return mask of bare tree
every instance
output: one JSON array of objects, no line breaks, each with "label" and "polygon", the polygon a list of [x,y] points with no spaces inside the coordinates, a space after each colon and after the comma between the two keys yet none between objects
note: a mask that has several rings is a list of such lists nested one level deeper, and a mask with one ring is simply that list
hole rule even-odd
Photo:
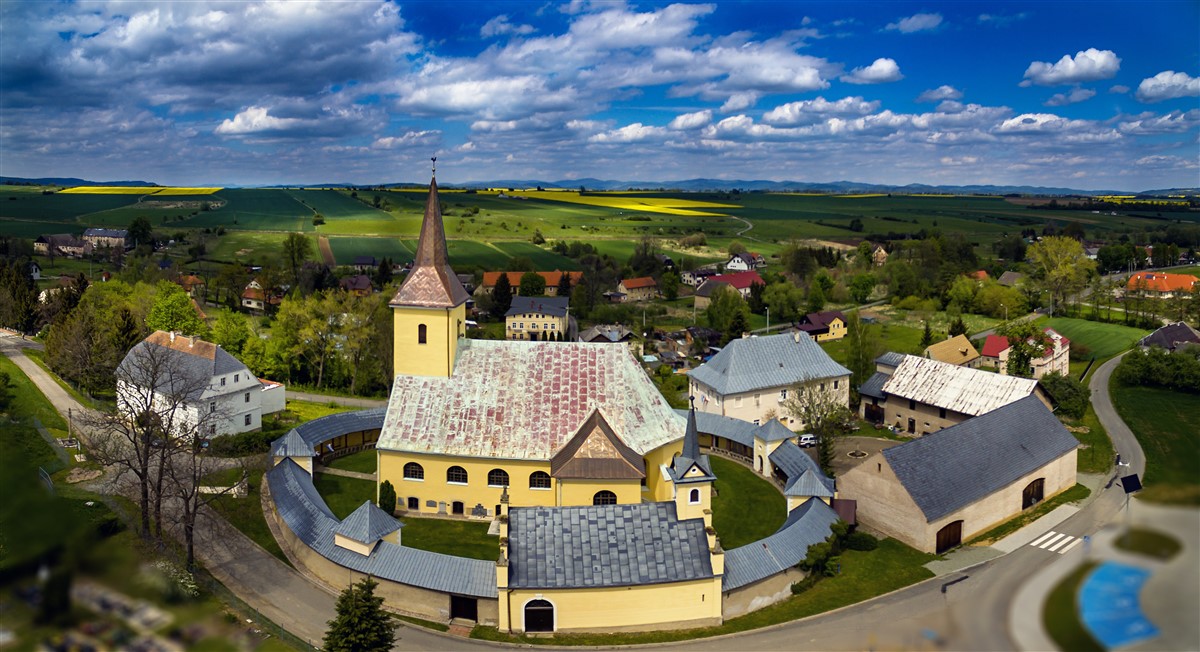
[{"label": "bare tree", "polygon": [[216,491],[204,490],[204,479],[221,468],[219,462],[204,454],[202,437],[194,436],[174,449],[176,454],[166,464],[169,496],[175,499],[180,512],[178,522],[182,529],[186,553],[186,567],[189,572],[195,571],[195,532],[198,515],[203,508],[221,496],[232,492],[238,484],[245,484],[247,476],[246,468],[242,465],[240,478],[236,484]]},{"label": "bare tree", "polygon": [[850,432],[855,415],[840,401],[836,392],[821,388],[818,384],[810,382],[794,385],[783,405],[784,411],[800,421],[805,431],[816,435],[818,464],[830,478],[834,475],[832,465],[836,440]]},{"label": "bare tree", "polygon": [[[170,457],[178,447],[192,442],[207,432],[220,416],[213,407],[203,405],[204,394],[211,384],[211,375],[193,361],[190,354],[172,348],[165,334],[156,334],[135,346],[116,369],[117,401],[116,410],[109,412],[94,412],[84,416],[85,426],[93,432],[92,453],[100,461],[132,474],[137,482],[138,501],[141,514],[140,535],[149,537],[152,516],[157,536],[162,537],[161,510],[164,476]],[[154,343],[156,339],[164,340],[165,345]]]}]

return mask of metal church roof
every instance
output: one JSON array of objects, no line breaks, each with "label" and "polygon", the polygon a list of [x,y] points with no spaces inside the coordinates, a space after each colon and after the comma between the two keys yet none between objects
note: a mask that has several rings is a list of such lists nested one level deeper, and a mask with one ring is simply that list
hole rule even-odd
[{"label": "metal church roof", "polygon": [[835,489],[834,480],[826,476],[811,457],[792,441],[784,441],[769,456],[769,461],[785,474],[787,479],[784,489],[784,496],[806,496],[833,497]]},{"label": "metal church roof", "polygon": [[798,331],[792,334],[734,339],[719,353],[703,365],[689,372],[691,377],[722,395],[728,395],[748,392],[758,389],[785,387],[799,383],[826,378],[837,378],[850,375],[850,371],[836,362],[808,335]]},{"label": "metal church roof", "polygon": [[430,590],[482,598],[497,598],[495,563],[418,550],[382,541],[368,557],[334,545],[334,530],[340,524],[315,489],[310,475],[293,461],[287,459],[267,471],[266,476],[279,516],[299,539],[319,554],[337,564],[360,573]]},{"label": "metal church roof", "polygon": [[282,437],[272,442],[271,449],[271,455],[278,457],[313,457],[315,453],[313,445],[305,441],[303,437],[298,433],[296,429],[292,429]]},{"label": "metal church roof", "polygon": [[[698,433],[720,436],[748,447],[754,446],[754,433],[760,427],[750,422],[730,417],[710,413],[698,412],[696,414]],[[687,417],[688,409],[675,409],[676,413],[683,417]]]},{"label": "metal church roof", "polygon": [[538,507],[514,508],[510,511],[509,542],[509,583],[511,588],[539,589],[629,586],[684,581],[713,577],[709,550],[703,519],[678,520],[673,502],[573,507]]},{"label": "metal church roof", "polygon": [[832,532],[830,526],[839,519],[832,508],[815,496],[792,511],[778,531],[764,539],[727,551],[725,555],[725,573],[723,577],[723,591],[730,591],[782,572],[794,566],[806,557],[809,545],[824,541]]},{"label": "metal church roof", "polygon": [[431,180],[418,244],[412,267],[402,285],[390,302],[391,306],[412,306],[426,308],[452,308],[465,303],[470,297],[449,264],[446,241],[436,178]]},{"label": "metal church roof", "polygon": [[335,533],[365,544],[372,544],[401,528],[403,524],[385,512],[371,501],[367,500],[358,508],[348,516],[334,529]]}]

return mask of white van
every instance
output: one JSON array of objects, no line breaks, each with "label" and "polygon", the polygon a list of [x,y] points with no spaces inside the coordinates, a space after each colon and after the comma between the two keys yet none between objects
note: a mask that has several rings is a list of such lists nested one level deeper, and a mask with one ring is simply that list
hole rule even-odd
[{"label": "white van", "polygon": [[814,447],[817,443],[817,437],[813,434],[803,434],[799,436],[799,446],[803,448]]}]

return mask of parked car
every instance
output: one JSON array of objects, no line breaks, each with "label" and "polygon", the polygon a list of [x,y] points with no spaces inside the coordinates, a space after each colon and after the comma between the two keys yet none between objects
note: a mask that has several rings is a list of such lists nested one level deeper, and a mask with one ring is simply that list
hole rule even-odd
[{"label": "parked car", "polygon": [[817,437],[812,434],[802,434],[799,438],[799,446],[803,448],[814,447],[817,443]]}]

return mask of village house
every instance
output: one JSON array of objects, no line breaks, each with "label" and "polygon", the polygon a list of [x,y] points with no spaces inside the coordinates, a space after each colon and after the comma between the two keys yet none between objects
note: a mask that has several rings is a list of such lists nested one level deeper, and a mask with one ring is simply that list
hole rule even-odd
[{"label": "village house", "polygon": [[762,255],[755,252],[742,252],[744,253],[733,254],[725,264],[724,267],[727,272],[734,272],[755,270],[766,266],[766,260]]},{"label": "village house", "polygon": [[877,452],[838,477],[839,496],[857,502],[857,517],[862,524],[923,551],[940,554],[1076,485],[1077,441],[1037,397],[1027,396],[924,437]]},{"label": "village house", "polygon": [[980,354],[965,335],[961,334],[935,344],[931,345],[924,350],[924,357],[951,364],[973,368],[978,368],[981,363]]},{"label": "village house", "polygon": [[514,296],[510,308],[505,315],[505,335],[507,340],[523,340],[546,341],[572,337],[571,321],[569,316],[568,297],[534,297]]},{"label": "village house", "polygon": [[1033,394],[1049,408],[1050,403],[1035,380],[998,374],[917,356],[887,353],[876,360],[877,372],[860,387],[862,417],[869,422],[888,424],[897,431],[913,436],[930,434]]},{"label": "village house", "polygon": [[693,270],[686,270],[681,273],[681,282],[685,285],[693,287],[697,287],[701,285],[710,278],[719,274],[716,270],[709,268],[701,268]]},{"label": "village house", "polygon": [[43,255],[60,255],[68,257],[80,257],[90,254],[94,246],[89,242],[76,237],[70,234],[54,234],[52,235],[41,235],[35,240],[33,245],[35,253]]},{"label": "village house", "polygon": [[277,307],[281,301],[281,297],[274,293],[267,293],[257,279],[253,279],[245,288],[241,296],[241,305],[243,309],[257,313],[265,312],[268,306]]},{"label": "village house", "polygon": [[838,311],[824,311],[804,315],[796,325],[796,329],[804,332],[819,342],[842,339],[846,333],[846,321],[844,315]]},{"label": "village house", "polygon": [[[800,419],[787,411],[787,403],[800,386],[806,391],[816,392],[819,399],[845,406],[849,405],[849,370],[832,360],[825,351],[806,334],[798,331],[789,334],[734,339],[703,365],[689,371],[689,390],[700,412],[716,414],[758,424],[780,419],[789,428],[803,428]],[[764,461],[769,451],[755,451],[754,468],[761,473],[765,467]]]},{"label": "village house", "polygon": [[1163,299],[1173,298],[1177,295],[1192,296],[1200,280],[1195,276],[1187,274],[1179,274],[1149,271],[1142,271],[1131,275],[1126,284],[1126,294],[1143,292],[1147,295]]},{"label": "village house", "polygon": [[189,297],[195,298],[204,296],[206,285],[205,281],[199,276],[192,274],[178,276],[177,282]]},{"label": "village house", "polygon": [[617,291],[624,295],[622,301],[642,301],[652,299],[658,297],[658,288],[657,283],[653,277],[646,276],[622,280],[618,285]]},{"label": "village house", "polygon": [[339,280],[339,288],[351,295],[357,297],[363,297],[370,296],[373,291],[372,283],[370,277],[364,274],[359,274],[346,277]]},{"label": "village house", "polygon": [[[1049,340],[1042,356],[1032,359],[1030,374],[1032,378],[1039,379],[1050,373],[1069,375],[1070,341],[1052,329],[1047,327],[1044,331]],[[1009,354],[1011,349],[1009,341],[1005,336],[992,334],[987,337],[981,352],[980,363],[994,366],[1000,374],[1007,375]]]},{"label": "village house", "polygon": [[[527,272],[507,271],[505,272],[484,272],[482,282],[476,291],[489,294],[493,291],[495,285],[501,274],[506,275],[514,295],[520,294],[520,278]],[[578,284],[582,277],[582,272],[574,271],[566,272],[557,270],[549,272],[541,271],[535,272],[545,280],[545,289],[544,294],[551,297],[558,296],[558,287],[564,274],[568,276],[572,287]]]},{"label": "village house", "polygon": [[360,255],[353,258],[351,266],[356,273],[363,274],[370,274],[376,271],[379,265],[379,260],[372,256],[364,255]]},{"label": "village house", "polygon": [[872,261],[875,266],[880,267],[886,263],[889,255],[882,245],[876,245],[872,252]]},{"label": "village house", "polygon": [[283,410],[283,404],[275,397],[282,396],[281,385],[269,381],[265,386],[246,366],[219,346],[192,336],[156,331],[132,348],[117,369],[117,404],[128,419],[137,418],[135,411],[151,407],[172,413],[162,415],[178,434],[209,437],[240,433],[261,428],[264,413],[263,392],[272,392],[268,409]]},{"label": "village house", "polygon": [[1003,272],[997,281],[1001,285],[1007,287],[1016,287],[1024,278],[1024,274],[1012,270]]},{"label": "village house", "polygon": [[696,289],[695,296],[695,308],[704,309],[709,305],[712,296],[719,287],[726,286],[733,288],[744,298],[749,297],[751,286],[756,284],[765,285],[763,280],[756,270],[712,276]]},{"label": "village house", "polygon": [[1171,352],[1190,347],[1200,346],[1200,331],[1183,322],[1176,322],[1162,327],[1139,340],[1139,346],[1144,349],[1157,346]]},{"label": "village house", "polygon": [[629,329],[619,324],[606,324],[592,326],[579,334],[578,341],[589,343],[628,343],[632,341],[634,336],[633,332]]},{"label": "village house", "polygon": [[89,228],[84,231],[82,238],[83,240],[89,243],[96,249],[106,248],[123,250],[128,248],[128,232],[123,229]]}]

